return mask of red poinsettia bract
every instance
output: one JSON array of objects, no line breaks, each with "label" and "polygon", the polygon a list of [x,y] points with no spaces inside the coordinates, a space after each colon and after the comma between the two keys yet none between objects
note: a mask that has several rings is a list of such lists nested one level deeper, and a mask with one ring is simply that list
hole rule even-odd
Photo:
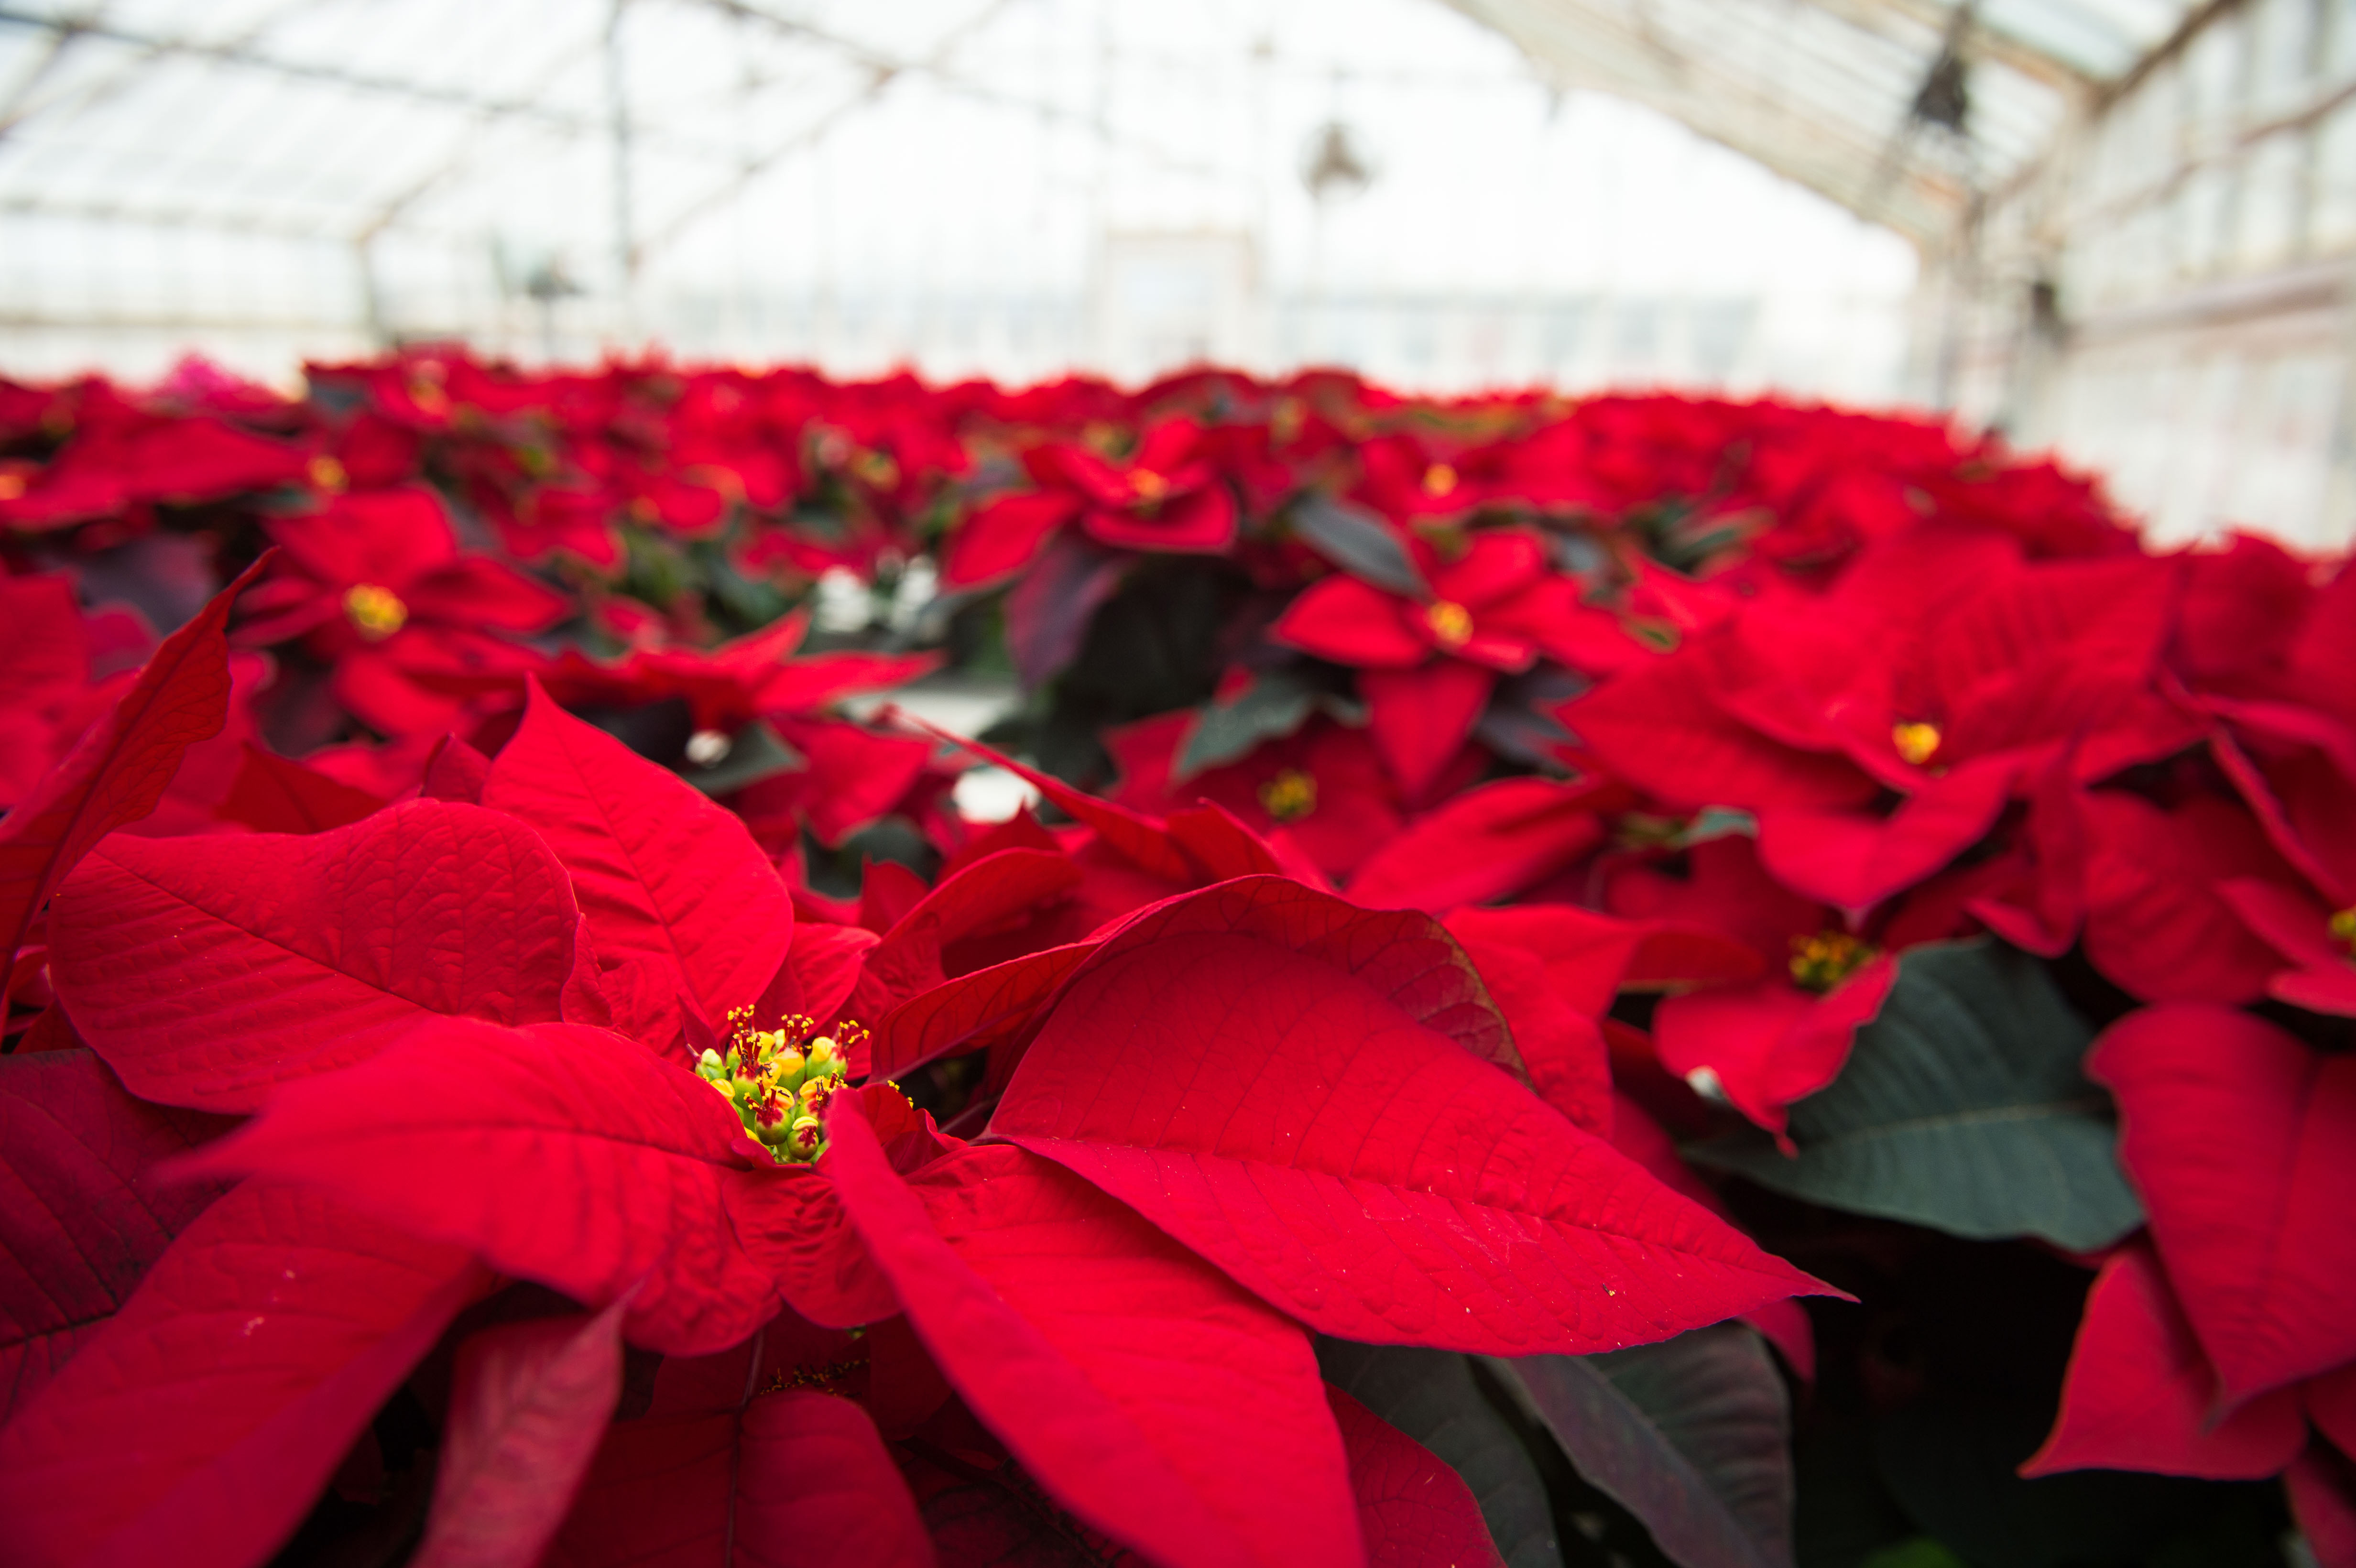
[{"label": "red poinsettia bract", "polygon": [[[1420,913],[1375,913],[1265,872],[1150,904],[1056,956],[1056,983],[1015,988],[1005,1089],[980,1142],[948,1137],[884,1083],[861,1083],[844,1007],[881,944],[869,933],[797,921],[788,888],[738,820],[534,691],[520,729],[487,769],[434,769],[426,795],[315,835],[105,841],[73,872],[48,914],[62,1008],[100,1060],[45,1052],[0,1073],[14,1115],[80,1119],[118,1188],[215,1128],[196,1114],[258,1115],[174,1165],[181,1179],[236,1183],[194,1213],[156,1211],[143,1279],[93,1281],[99,1324],[0,1428],[0,1499],[10,1563],[259,1562],[286,1537],[384,1398],[458,1325],[428,1559],[625,1563],[725,1537],[761,1561],[920,1563],[934,1557],[924,1504],[954,1480],[923,1456],[968,1452],[1028,1478],[1087,1530],[1166,1563],[1355,1564],[1396,1543],[1477,1540],[1477,1525],[1430,1458],[1321,1384],[1310,1331],[1501,1354],[1591,1351],[1659,1338],[1818,1287],[1539,1100],[1488,992],[1447,933]],[[652,1392],[617,1416],[623,1344],[663,1357]],[[947,1011],[986,1006],[983,969],[946,989]],[[500,1288],[514,1279],[558,1291],[585,1313]],[[797,1080],[787,1139],[766,1111]],[[1170,830],[1136,821],[1147,856]],[[59,1226],[108,1223],[103,1205]]]}]

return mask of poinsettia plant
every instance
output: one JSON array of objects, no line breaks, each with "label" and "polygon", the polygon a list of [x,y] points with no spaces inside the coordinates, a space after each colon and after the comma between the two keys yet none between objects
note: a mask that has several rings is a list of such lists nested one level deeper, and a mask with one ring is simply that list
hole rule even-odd
[{"label": "poinsettia plant", "polygon": [[[1016,390],[641,364],[536,374],[432,347],[312,373],[295,401],[190,366],[156,389],[0,384],[0,928],[10,939],[0,1085],[0,1563],[348,1561],[1965,1563],[2265,1562],[2291,1531],[2318,1562],[2356,1563],[2356,1270],[2336,1208],[2356,1143],[2356,572],[2250,538],[2158,554],[2084,481],[1931,421],[1682,397],[1403,400],[1344,376],[1194,372],[1130,393],[1084,379]],[[1012,705],[983,739],[917,718],[979,685]],[[960,776],[981,766],[1030,802],[979,818]]]}]

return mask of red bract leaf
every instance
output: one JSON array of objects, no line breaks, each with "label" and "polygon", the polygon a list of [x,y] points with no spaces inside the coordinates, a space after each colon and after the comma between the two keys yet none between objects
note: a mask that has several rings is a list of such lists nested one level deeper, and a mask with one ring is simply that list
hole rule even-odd
[{"label": "red bract leaf", "polygon": [[1802,807],[1766,808],[1759,814],[1759,853],[1767,869],[1789,889],[1844,910],[1865,911],[1933,874],[1987,835],[2004,808],[2019,763],[2011,756],[2000,756],[1971,762],[1925,784],[1885,818],[1847,811]]},{"label": "red bract leaf", "polygon": [[219,811],[220,816],[262,832],[307,834],[342,827],[370,815],[386,804],[380,797],[342,783],[298,763],[262,750],[249,741],[245,743],[239,771]]},{"label": "red bract leaf", "polygon": [[2148,1243],[2139,1240],[2118,1251],[2105,1264],[2087,1298],[2051,1435],[2019,1469],[2028,1477],[2082,1468],[2138,1470],[2218,1479],[2259,1478],[2277,1474],[2305,1445],[2306,1428],[2297,1392],[2286,1389],[2260,1396],[2218,1420],[2218,1381],[2172,1294]]},{"label": "red bract leaf", "polygon": [[925,880],[909,868],[894,861],[870,861],[863,866],[858,906],[860,923],[879,937],[922,901],[929,891]]},{"label": "red bract leaf", "polygon": [[1696,1072],[1708,1072],[1710,1083],[1751,1121],[1780,1136],[1787,1125],[1786,1106],[1832,1083],[1847,1059],[1858,1028],[1875,1018],[1897,977],[1896,961],[1886,955],[1860,969],[1824,997],[1810,996],[1782,977],[1770,977],[1741,986],[1717,987],[1664,998],[1654,1016],[1659,1061],[1672,1072],[1691,1082]]},{"label": "red bract leaf", "polygon": [[1363,862],[1347,889],[1352,901],[1373,907],[1412,907],[1436,913],[1521,891],[1565,866],[1602,841],[1603,827],[1589,804],[1594,792],[1539,779],[1507,779],[1467,790],[1420,818]]},{"label": "red bract leaf", "polygon": [[1370,965],[1345,966],[1346,944],[1302,939],[1331,900],[1287,883],[1244,880],[1170,902],[1110,939],[1076,975],[1052,1010],[994,1115],[991,1130],[1087,1176],[1263,1296],[1323,1332],[1369,1342],[1414,1342],[1493,1354],[1580,1353],[1666,1337],[1818,1285],[1660,1184],[1470,1051],[1454,1050],[1399,1000],[1415,996]]},{"label": "red bract leaf", "polygon": [[848,1401],[817,1392],[768,1394],[718,1414],[623,1422],[608,1428],[580,1497],[542,1561],[550,1568],[929,1568],[935,1560],[907,1488],[865,1413]]},{"label": "red bract leaf", "polygon": [[1093,944],[1076,944],[1049,949],[971,973],[906,998],[885,1012],[874,1029],[870,1049],[872,1074],[894,1079],[939,1057],[982,1049],[1017,1035],[1035,1009],[1093,950]]},{"label": "red bract leaf", "polygon": [[1018,848],[1000,851],[967,867],[945,880],[894,922],[866,959],[863,972],[851,996],[854,1012],[877,1017],[896,1002],[941,983],[943,947],[996,924],[1015,923],[1035,907],[1069,892],[1082,880],[1078,868],[1062,853]]},{"label": "red bract leaf", "polygon": [[[1670,1188],[1721,1217],[1730,1219],[1722,1200],[1681,1157],[1670,1135],[1640,1103],[1624,1092],[1614,1092],[1610,1136],[1614,1147]],[[1814,1381],[1817,1360],[1811,1319],[1797,1300],[1788,1298],[1765,1303],[1742,1316],[1742,1320],[1759,1331],[1783,1356],[1802,1381]]]},{"label": "red bract leaf", "polygon": [[82,857],[108,833],[147,816],[160,800],[189,745],[219,733],[226,720],[231,684],[224,629],[232,602],[270,559],[267,553],[157,647],[130,690],[88,731],[63,761],[0,821],[0,974],[5,974],[42,907]]},{"label": "red bract leaf", "polygon": [[2255,822],[2237,804],[2201,796],[2170,812],[2119,790],[2100,790],[2083,796],[2079,804],[2087,836],[2084,944],[2087,957],[2108,978],[2143,1000],[2238,1003],[2258,999],[2278,965],[2271,949],[2250,933],[2215,890],[2223,881],[2254,876],[2286,883],[2293,880]]},{"label": "red bract leaf", "polygon": [[[776,776],[775,783],[781,790],[789,784],[793,788],[792,806],[820,842],[830,847],[899,808],[926,773],[933,752],[926,741],[873,733],[860,725],[838,720],[800,717],[773,712],[768,720],[781,740],[805,761],[801,773]],[[765,793],[757,786],[739,805],[741,809]],[[763,811],[747,809],[747,816],[765,816]]]},{"label": "red bract leaf", "polygon": [[774,1563],[778,1568],[930,1568],[936,1558],[905,1482],[865,1410],[845,1399],[817,1392],[789,1392],[753,1403],[745,1415],[737,1536],[750,1568]]},{"label": "red bract leaf", "polygon": [[1473,1494],[1458,1474],[1418,1443],[1377,1417],[1348,1395],[1329,1386],[1326,1392],[1345,1448],[1370,1568],[1483,1568],[1502,1562]]},{"label": "red bract leaf", "polygon": [[1276,640],[1330,660],[1361,669],[1413,667],[1431,656],[1431,642],[1416,635],[1406,618],[1410,607],[1398,597],[1350,576],[1333,575],[1311,585],[1293,599],[1270,632]]},{"label": "red bract leaf", "polygon": [[573,1316],[501,1326],[477,1335],[460,1346],[435,1477],[434,1509],[412,1568],[532,1568],[570,1507],[618,1399],[623,1376],[618,1301],[594,1317]]},{"label": "red bract leaf", "polygon": [[1714,930],[1666,921],[1626,921],[1568,904],[1523,904],[1506,907],[1461,909],[1450,914],[1444,923],[1461,940],[1515,947],[1531,953],[1544,963],[1547,982],[1567,1003],[1587,1017],[1601,1019],[1622,985],[1652,988],[1754,978],[1762,971],[1762,960],[1754,950]]},{"label": "red bract leaf", "polygon": [[1417,912],[1365,911],[1336,896],[1271,876],[1236,880],[1141,912],[1118,930],[1124,950],[1147,945],[1164,936],[1204,932],[1233,933],[1276,944],[1348,974],[1422,1027],[1453,1040],[1468,1052],[1527,1082],[1506,1022],[1465,953],[1440,923]]},{"label": "red bract leaf", "polygon": [[830,1020],[840,1014],[856,985],[867,956],[879,939],[862,927],[805,922],[798,924],[788,958],[761,999],[763,1014],[801,1013],[820,1020]]},{"label": "red bract leaf", "polygon": [[1366,669],[1359,674],[1359,688],[1368,705],[1368,733],[1402,795],[1412,802],[1427,795],[1473,731],[1496,683],[1496,673],[1492,669],[1450,658],[1436,658],[1421,667],[1408,670]]},{"label": "red bract leaf", "polygon": [[2288,1469],[2284,1477],[2294,1517],[2305,1542],[2319,1568],[2356,1568],[2356,1467],[2345,1455],[2320,1442],[2314,1442]]},{"label": "red bract leaf", "polygon": [[0,615],[12,633],[0,645],[0,803],[14,804],[30,791],[73,735],[72,710],[84,700],[91,683],[91,659],[73,579],[65,572],[0,577]]},{"label": "red bract leaf", "polygon": [[1003,767],[1041,791],[1044,798],[1094,833],[1098,839],[1141,871],[1183,887],[1200,880],[1200,870],[1192,858],[1163,825],[1129,809],[1098,798],[987,747],[902,714],[903,720],[940,741],[958,747],[988,763]]},{"label": "red bract leaf", "polygon": [[2356,1189],[2356,1058],[2319,1053],[2276,1025],[2234,1009],[2179,1003],[2134,1012],[2104,1033],[2088,1058],[2089,1072],[2116,1093],[2122,1115],[2121,1160],[2145,1201],[2159,1258],[2231,1403],[2356,1359],[2356,1231],[2345,1222],[2345,1197]]},{"label": "red bract leaf", "polygon": [[221,1190],[211,1183],[163,1185],[145,1179],[151,1167],[234,1125],[205,1115],[149,1105],[132,1098],[90,1051],[70,1049],[0,1060],[0,1424],[36,1392],[124,1300],[151,1264]]},{"label": "red bract leaf", "polygon": [[[1224,806],[1215,802],[1205,802],[1173,812],[1164,822],[1170,837],[1198,864],[1206,880],[1223,880],[1240,876],[1265,874],[1290,874],[1277,846],[1260,837]],[[1312,885],[1323,885],[1323,876],[1312,868],[1307,872]]]},{"label": "red bract leaf", "polygon": [[251,1126],[189,1162],[190,1168],[267,1172],[318,1184],[390,1223],[472,1247],[500,1272],[545,1283],[599,1307],[636,1286],[626,1324],[631,1342],[669,1354],[702,1354],[740,1341],[778,1310],[774,1273],[748,1254],[729,1213],[733,1188],[755,1180],[816,1182],[811,1173],[780,1170],[755,1151],[726,1102],[697,1077],[609,1030],[554,1024],[509,1030],[463,1019],[422,1028],[394,1049],[348,1071],[285,1086]]},{"label": "red bract leaf", "polygon": [[1529,1072],[1532,1086],[1544,1100],[1579,1127],[1609,1138],[1612,1122],[1612,1080],[1607,1049],[1596,1021],[1574,1009],[1550,984],[1544,963],[1534,954],[1510,945],[1486,944],[1474,937],[1463,943],[1512,1029],[1515,1045]]},{"label": "red bract leaf", "polygon": [[2301,1390],[2308,1414],[2318,1429],[2345,1454],[2356,1454],[2356,1363],[2351,1363],[2308,1381]]},{"label": "red bract leaf", "polygon": [[1020,569],[1034,556],[1051,534],[1084,509],[1079,498],[1061,491],[1025,491],[1001,496],[975,510],[950,537],[943,578],[945,587],[960,590],[1000,579]]},{"label": "red bract leaf", "polygon": [[446,735],[436,745],[423,773],[420,793],[426,797],[469,804],[480,804],[488,778],[490,761],[470,744],[455,735]]},{"label": "red bract leaf", "polygon": [[[760,1266],[769,1272],[794,1315],[828,1328],[847,1328],[877,1322],[902,1310],[894,1291],[852,1229],[833,1183],[798,1178],[742,1182],[732,1191],[730,1215],[737,1239]],[[906,1104],[896,1093],[878,1083],[837,1097],[866,1101],[871,1092]],[[899,1137],[886,1138],[898,1151]]]},{"label": "red bract leaf", "polygon": [[207,1210],[158,1262],[124,1307],[0,1434],[0,1516],[10,1520],[10,1568],[171,1562],[195,1568],[241,1568],[266,1560],[298,1523],[356,1435],[485,1279],[463,1252],[380,1227],[314,1191],[250,1180]]},{"label": "red bract leaf", "polygon": [[1640,664],[1566,706],[1559,715],[1575,735],[1617,775],[1678,806],[1854,806],[1872,799],[1879,786],[1846,757],[1798,749],[1769,739],[1719,709],[1704,688],[1702,662],[1693,655]]},{"label": "red bract leaf", "polygon": [[1111,1200],[1056,1168],[1007,1146],[969,1147],[903,1183],[860,1116],[831,1115],[828,1162],[858,1228],[907,1307],[910,1322],[946,1375],[1032,1475],[1079,1518],[1170,1568],[1354,1564],[1361,1558],[1345,1463],[1303,1333]]},{"label": "red bract leaf", "polygon": [[562,869],[542,842],[519,822],[479,807],[412,801],[340,829],[306,837],[220,837],[169,840],[115,839],[93,854],[59,894],[52,918],[52,973],[79,1032],[143,1099],[239,1113],[260,1108],[274,1085],[362,1061],[421,1019],[468,1015],[512,1024],[557,1020],[573,961],[577,913]]},{"label": "red bract leaf", "polygon": [[787,889],[739,819],[675,775],[632,752],[617,740],[564,712],[534,686],[521,727],[493,764],[483,802],[532,825],[567,869],[605,963],[641,959],[671,972],[715,1024],[732,1008],[753,1002],[777,970],[790,944],[794,915]]}]

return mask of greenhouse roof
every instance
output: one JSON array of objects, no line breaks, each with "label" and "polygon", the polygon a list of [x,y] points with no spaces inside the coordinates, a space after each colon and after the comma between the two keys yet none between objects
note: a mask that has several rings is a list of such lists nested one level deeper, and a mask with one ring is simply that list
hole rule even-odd
[{"label": "greenhouse roof", "polygon": [[[1395,167],[1455,158],[1465,208],[1439,227],[1478,253],[1505,253],[1490,231],[1536,204],[1498,183],[1560,127],[1505,113],[1572,89],[1631,99],[1921,244],[1937,244],[1970,198],[2026,167],[2078,101],[2120,78],[2175,33],[2191,0],[1451,0],[1385,10],[1387,31],[1347,0],[1205,0],[1181,8],[1093,0],[0,0],[0,328],[100,327],[186,336],[210,323],[368,343],[544,312],[560,296],[620,342],[649,286],[708,301],[790,274],[821,293],[896,270],[1013,290],[1077,290],[1098,237],[1143,225],[1248,234],[1273,275],[1371,264],[1397,287],[1419,286],[1406,229],[1376,245],[1338,219],[1327,243],[1294,177],[1292,147],[1343,116],[1388,124]],[[857,225],[863,251],[830,239]]]},{"label": "greenhouse roof", "polygon": [[1649,104],[1870,218],[1925,240],[1944,232],[1973,190],[2000,184],[2036,156],[2074,101],[2124,79],[2185,25],[2200,0],[1449,0],[1455,7],[1513,37],[1558,83],[1615,92]]},{"label": "greenhouse roof", "polygon": [[[905,0],[891,5],[787,5],[780,0],[414,0],[398,6],[339,0],[9,0],[0,5],[0,202],[12,210],[104,208],[162,219],[343,234],[395,222],[473,161],[501,156],[511,139],[583,143],[599,161],[613,133],[606,33],[623,13],[663,12],[665,24],[629,34],[634,155],[648,161],[640,187],[700,196],[662,203],[650,243],[727,198],[732,190],[905,73],[926,74],[987,99],[991,84],[958,72],[959,47],[1010,9],[1007,0]],[[2074,92],[2119,78],[2179,27],[2193,0],[1449,0],[1460,11],[1505,33],[1556,81],[1641,100],[1860,212],[1922,237],[1936,231],[1965,187],[2003,179],[2046,143]],[[708,110],[745,113],[764,98],[804,107],[765,143],[749,144]],[[1967,111],[1944,115],[1925,86],[1950,48],[1966,64]]]}]

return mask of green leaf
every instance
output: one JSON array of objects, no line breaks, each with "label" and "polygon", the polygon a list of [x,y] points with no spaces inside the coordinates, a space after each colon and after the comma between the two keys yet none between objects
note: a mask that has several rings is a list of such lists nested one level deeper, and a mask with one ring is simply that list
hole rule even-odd
[{"label": "green leaf", "polygon": [[1642,1520],[1661,1550],[1682,1568],[1791,1568],[1794,1482],[1786,1389],[1756,1333],[1731,1322],[1697,1330],[1663,1343],[1585,1357],[1546,1356],[1491,1361],[1525,1397],[1583,1477]]},{"label": "green leaf", "polygon": [[1189,728],[1173,769],[1173,780],[1184,781],[1205,770],[1245,757],[1263,741],[1294,734],[1317,706],[1321,689],[1296,670],[1281,667],[1259,673],[1232,704],[1211,703],[1199,709],[1195,722]]},{"label": "green leaf", "polygon": [[2082,1564],[2147,1563],[2165,1546],[2190,1536],[2209,1536],[2209,1550],[2191,1558],[2209,1568],[2279,1559],[2263,1533],[2254,1541],[2235,1525],[2247,1522],[2235,1505],[2260,1487],[2135,1472],[2083,1470],[2024,1480],[2016,1471],[2047,1430],[2045,1412],[1931,1399],[1892,1413],[1877,1423],[1874,1440],[1879,1474],[1917,1526],[1966,1563],[2008,1568],[2078,1568]]},{"label": "green leaf", "polygon": [[2068,1006],[2042,963],[2029,955],[1986,938],[1916,948],[1901,958],[1898,979],[1876,1020],[1859,1029],[1850,1059],[1832,1086],[1792,1106],[1790,1131],[1799,1156],[1784,1157],[1762,1135],[1712,1140],[1687,1151],[1697,1161],[1736,1172],[1772,1189],[1836,1209],[1897,1219],[1974,1239],[2037,1236],[2076,1252],[2103,1247],[2142,1223],[2142,1210],[2118,1166],[2111,1104],[2080,1072],[2092,1031]]},{"label": "green leaf", "polygon": [[1430,591],[1398,536],[1375,512],[1315,491],[1301,499],[1290,513],[1291,528],[1312,549],[1328,560],[1368,582],[1400,595],[1428,596]]},{"label": "green leaf", "polygon": [[1552,1508],[1543,1479],[1512,1428],[1482,1394],[1464,1355],[1420,1348],[1363,1345],[1320,1337],[1315,1344],[1323,1377],[1455,1469],[1477,1499],[1496,1547],[1510,1568],[1563,1568]]}]

